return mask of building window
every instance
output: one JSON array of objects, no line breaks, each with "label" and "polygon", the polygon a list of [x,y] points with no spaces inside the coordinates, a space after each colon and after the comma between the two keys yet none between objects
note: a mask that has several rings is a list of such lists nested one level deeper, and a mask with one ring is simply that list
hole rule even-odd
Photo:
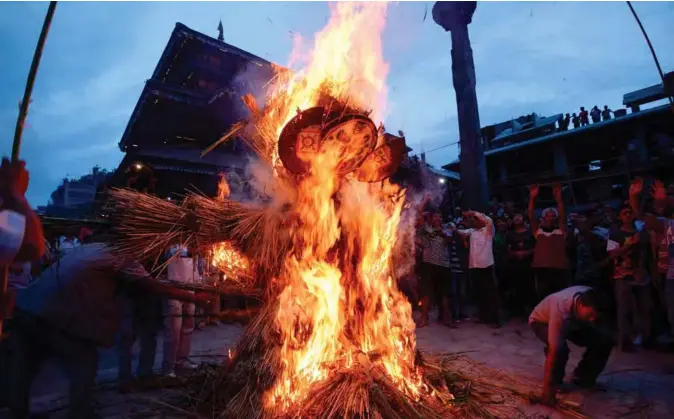
[{"label": "building window", "polygon": [[588,168],[589,171],[597,171],[602,169],[601,162],[601,160],[594,160],[589,163]]}]

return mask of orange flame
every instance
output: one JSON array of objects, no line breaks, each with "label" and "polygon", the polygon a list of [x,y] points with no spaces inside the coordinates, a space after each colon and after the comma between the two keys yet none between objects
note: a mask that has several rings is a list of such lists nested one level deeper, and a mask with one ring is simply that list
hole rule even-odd
[{"label": "orange flame", "polygon": [[[286,123],[296,115],[297,110],[305,110],[318,104],[322,96],[326,94],[342,103],[348,103],[351,107],[367,110],[373,110],[373,117],[377,120],[383,118],[385,110],[387,91],[385,82],[388,71],[388,64],[384,61],[382,52],[381,35],[385,25],[387,2],[345,3],[330,4],[331,17],[325,28],[315,36],[313,49],[307,54],[302,53],[301,38],[297,37],[290,62],[302,62],[308,65],[304,68],[295,72],[279,70],[277,74],[279,80],[275,91],[270,92],[269,102],[275,102],[274,109],[264,115],[262,123],[275,128],[278,136]],[[277,162],[278,154],[274,152],[273,163]]]},{"label": "orange flame", "polygon": [[[313,384],[326,379],[335,368],[352,368],[358,365],[385,375],[410,396],[417,397],[423,388],[420,372],[415,369],[415,337],[410,305],[398,290],[392,278],[391,253],[396,240],[404,193],[393,184],[364,184],[351,179],[340,179],[337,173],[339,158],[338,151],[322,149],[311,163],[311,172],[300,181],[294,210],[302,223],[293,233],[293,251],[286,261],[279,280],[283,284],[276,321],[282,340],[281,352],[282,370],[275,384],[265,395],[265,407],[285,409],[303,400]],[[382,57],[381,37],[386,15],[386,3],[349,3],[331,5],[331,20],[318,35],[306,69],[294,74],[286,72],[279,75],[281,81],[270,95],[264,123],[280,132],[297,111],[318,105],[322,97],[328,96],[351,107],[383,113],[386,96],[385,80],[388,68]]]},{"label": "orange flame", "polygon": [[230,193],[230,188],[225,175],[224,173],[220,173],[220,179],[218,183],[218,188],[217,199],[220,201],[225,201],[225,199],[229,197]]},{"label": "orange flame", "polygon": [[211,264],[219,270],[225,273],[226,277],[234,280],[238,280],[249,277],[250,273],[250,264],[247,258],[236,250],[236,248],[229,242],[221,242],[211,247]]}]

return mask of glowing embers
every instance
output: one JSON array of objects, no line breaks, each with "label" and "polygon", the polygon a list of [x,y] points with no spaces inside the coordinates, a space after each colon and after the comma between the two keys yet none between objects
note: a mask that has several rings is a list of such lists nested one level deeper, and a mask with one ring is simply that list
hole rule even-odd
[{"label": "glowing embers", "polygon": [[230,279],[239,282],[251,278],[250,263],[246,257],[242,254],[229,242],[222,242],[211,247],[211,264],[226,275],[226,279]]}]

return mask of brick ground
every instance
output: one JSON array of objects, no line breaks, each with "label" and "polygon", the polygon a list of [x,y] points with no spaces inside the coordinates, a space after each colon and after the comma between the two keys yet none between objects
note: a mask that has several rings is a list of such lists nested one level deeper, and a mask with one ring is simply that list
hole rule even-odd
[{"label": "brick ground", "polygon": [[[605,390],[571,394],[566,396],[581,404],[585,414],[593,418],[674,418],[674,399],[671,395],[674,388],[674,355],[643,351],[634,354],[613,353],[605,372],[599,379]],[[537,380],[542,377],[544,359],[541,345],[529,330],[526,324],[520,321],[512,321],[501,329],[495,330],[469,322],[462,323],[458,329],[449,329],[438,324],[432,324],[425,328],[417,331],[418,347],[430,352],[465,352],[473,359],[495,369]],[[227,325],[207,328],[195,333],[193,347],[193,357],[195,361],[212,361],[225,356],[228,348],[234,344],[244,329],[240,326]],[[66,389],[66,384],[53,367],[41,375],[41,383],[35,390],[35,408],[39,410],[53,410],[63,402],[56,401],[63,395],[58,389]],[[107,418],[121,418],[139,409],[132,401],[144,395],[138,395],[122,397],[111,391],[101,393],[99,400],[103,416]],[[99,379],[103,381],[114,379],[115,353],[110,351],[103,354]],[[524,410],[533,417],[560,418],[559,414],[540,407],[523,406]],[[580,357],[581,349],[573,346],[568,369],[569,373]],[[7,417],[5,413],[0,412],[0,419]],[[62,417],[61,412],[52,417]]]}]

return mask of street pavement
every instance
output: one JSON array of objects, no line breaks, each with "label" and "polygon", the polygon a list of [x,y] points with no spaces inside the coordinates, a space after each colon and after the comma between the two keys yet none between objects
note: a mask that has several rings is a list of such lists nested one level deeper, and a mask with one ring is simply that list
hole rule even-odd
[{"label": "street pavement", "polygon": [[[674,355],[643,350],[636,353],[613,352],[606,369],[600,378],[601,390],[572,393],[566,397],[582,405],[583,413],[592,418],[646,418],[661,419],[674,417]],[[472,359],[489,367],[506,373],[537,380],[542,379],[544,358],[542,345],[533,335],[524,321],[513,320],[500,329],[493,329],[470,321],[462,322],[457,329],[450,329],[435,322],[417,332],[417,344],[420,349],[433,353],[462,352]],[[223,359],[242,333],[244,327],[237,325],[208,326],[194,333],[192,359],[196,362],[216,362]],[[47,365],[33,388],[33,406],[36,411],[57,411],[63,404],[63,397],[67,389],[67,382],[55,365]],[[134,397],[121,397],[113,391],[102,392],[100,399],[103,416],[107,418],[127,417],[133,408],[128,405]],[[116,379],[116,355],[113,349],[101,353],[101,362],[98,379],[101,383]],[[544,407],[522,405],[525,416],[533,418],[546,417],[553,419],[563,417],[557,413]],[[583,349],[571,345],[571,354],[567,370],[569,375],[580,358]],[[62,417],[63,412],[56,412],[52,418]],[[0,412],[0,419],[8,417],[6,412]],[[161,353],[158,354],[156,368],[161,360]]]}]

